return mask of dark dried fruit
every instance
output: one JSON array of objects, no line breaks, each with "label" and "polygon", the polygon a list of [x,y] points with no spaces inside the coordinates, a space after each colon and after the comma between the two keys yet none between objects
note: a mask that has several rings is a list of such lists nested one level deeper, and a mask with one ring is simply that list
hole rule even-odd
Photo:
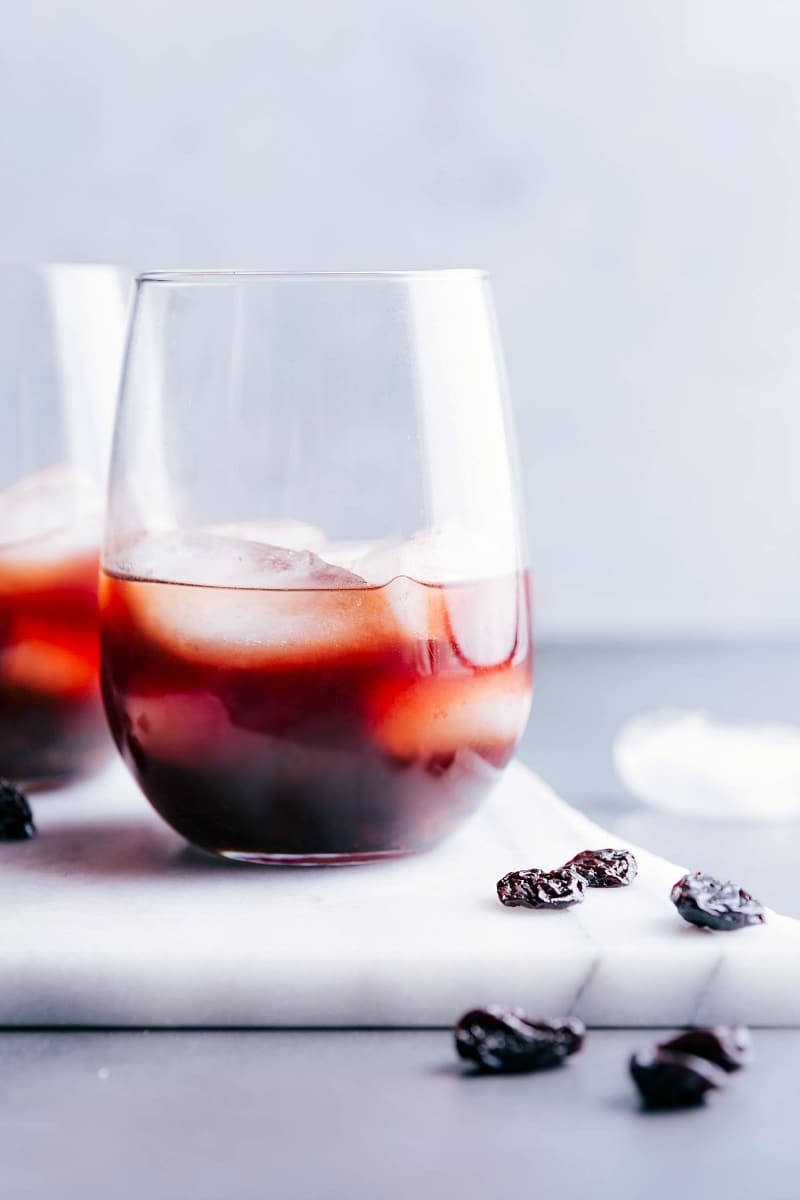
[{"label": "dark dried fruit", "polygon": [[534,869],[510,872],[497,882],[497,894],[502,904],[511,907],[521,906],[536,909],[562,909],[583,902],[586,884],[579,874],[571,868],[565,867],[550,872]]},{"label": "dark dried fruit", "polygon": [[702,1028],[689,1030],[659,1045],[658,1049],[671,1053],[686,1054],[705,1059],[729,1073],[737,1070],[752,1061],[752,1043],[748,1029],[743,1026],[718,1026],[711,1028]]},{"label": "dark dried fruit", "polygon": [[636,1052],[629,1061],[630,1072],[638,1088],[644,1106],[649,1109],[663,1109],[693,1107],[702,1104],[708,1091],[718,1089],[725,1085],[725,1074],[720,1068],[702,1058],[687,1054],[669,1052],[658,1047],[653,1050]]},{"label": "dark dried fruit", "polygon": [[517,1073],[553,1068],[582,1048],[586,1029],[580,1020],[571,1018],[537,1021],[529,1020],[521,1010],[491,1006],[484,1009],[471,1010],[460,1019],[454,1029],[456,1050],[460,1057],[476,1065],[484,1071],[499,1073]]},{"label": "dark dried fruit", "polygon": [[31,809],[27,799],[23,792],[7,781],[0,779],[0,841],[12,841],[25,840],[35,836],[36,830]]},{"label": "dark dried fruit", "polygon": [[748,893],[729,881],[723,882],[700,872],[686,875],[673,886],[670,897],[681,917],[688,922],[706,928],[719,931],[730,931],[766,922],[766,916],[762,905]]},{"label": "dark dried fruit", "polygon": [[615,888],[629,885],[637,877],[638,865],[634,856],[629,850],[608,848],[597,850],[586,850],[578,854],[565,865],[579,873],[589,887],[596,888]]}]

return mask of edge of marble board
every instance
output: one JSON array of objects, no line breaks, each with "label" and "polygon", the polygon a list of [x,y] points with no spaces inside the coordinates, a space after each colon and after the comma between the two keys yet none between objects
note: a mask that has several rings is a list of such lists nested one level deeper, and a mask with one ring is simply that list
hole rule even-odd
[{"label": "edge of marble board", "polygon": [[[262,962],[247,989],[238,988],[236,971],[247,967],[235,947],[217,946],[224,960],[218,973],[190,944],[185,955],[177,945],[155,978],[152,962],[142,976],[110,938],[93,947],[68,938],[37,959],[36,948],[6,940],[0,958],[0,1024],[9,1026],[154,1027],[447,1027],[464,1008],[497,1000],[519,1004],[533,1012],[576,1012],[591,1026],[659,1026],[740,1021],[757,1026],[800,1026],[800,922],[771,913],[767,926],[733,935],[706,935],[683,924],[668,904],[668,888],[684,869],[635,846],[641,864],[635,892],[614,894],[619,899],[636,896],[640,933],[628,936],[626,920],[610,919],[612,894],[589,894],[589,904],[554,916],[490,909],[446,915],[458,932],[480,934],[469,950],[432,941],[422,946],[371,943],[368,955],[356,939],[338,938],[334,904],[327,948],[307,942],[298,955],[273,966]],[[547,814],[551,852],[567,855],[588,845],[613,844],[609,834],[559,799],[531,770],[515,762],[484,809],[441,849],[380,871],[402,889],[404,880],[423,877],[431,865],[459,876],[465,906],[475,902],[472,865],[492,855],[511,867],[541,833],[542,815]],[[101,816],[109,818],[112,875],[114,822],[142,832],[139,855],[159,846],[166,867],[187,861],[181,841],[156,817],[119,764],[94,780],[47,798],[37,805],[44,834],[52,824],[74,825],[79,847],[81,824]],[[260,872],[244,868],[214,873],[215,887],[242,892]],[[81,860],[79,851],[62,876],[81,895]],[[293,889],[309,891],[318,872],[293,872]],[[125,895],[137,896],[135,881],[119,899],[118,911],[125,912]],[[569,956],[560,952],[560,942],[572,940]],[[422,975],[427,981],[421,995],[414,984]],[[341,875],[357,880],[364,867]],[[659,934],[647,941],[648,922]]]}]

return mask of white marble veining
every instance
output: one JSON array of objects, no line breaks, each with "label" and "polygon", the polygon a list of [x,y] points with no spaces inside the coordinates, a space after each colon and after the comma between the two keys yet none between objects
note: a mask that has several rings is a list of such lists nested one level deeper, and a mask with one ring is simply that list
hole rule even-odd
[{"label": "white marble veining", "polygon": [[770,913],[767,925],[729,934],[705,934],[681,921],[668,899],[670,886],[684,870],[635,847],[641,873],[632,888],[589,892],[583,906],[557,914],[502,909],[495,896],[495,880],[508,870],[533,865],[556,866],[582,848],[614,845],[616,839],[564,804],[533,773],[515,763],[485,808],[441,849],[411,860],[349,868],[311,870],[251,867],[214,860],[189,849],[154,815],[119,765],[93,782],[37,800],[38,840],[0,847],[0,1025],[236,1026],[447,1026],[467,1007],[493,1002],[517,1004],[539,1015],[574,1012],[591,1025],[676,1025],[698,1021],[742,1021],[756,1025],[800,1025],[800,922]]}]

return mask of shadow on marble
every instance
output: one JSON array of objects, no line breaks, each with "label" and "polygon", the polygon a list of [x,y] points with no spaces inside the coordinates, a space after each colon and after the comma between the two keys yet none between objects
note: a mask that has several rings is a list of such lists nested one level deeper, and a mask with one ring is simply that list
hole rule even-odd
[{"label": "shadow on marble", "polygon": [[[7,859],[27,874],[93,878],[142,878],[163,877],[177,880],[221,873],[278,878],[303,877],[317,870],[343,872],[355,871],[360,875],[385,871],[392,863],[364,863],[340,864],[333,868],[243,862],[207,853],[183,841],[166,826],[160,828],[151,821],[138,818],[118,818],[111,820],[83,820],[79,823],[46,824],[34,841],[0,848],[0,865]],[[496,900],[487,900],[487,906],[496,907]]]},{"label": "shadow on marble", "polygon": [[42,830],[34,842],[4,849],[1,860],[13,855],[15,865],[29,874],[81,877],[122,877],[133,878],[158,876],[178,878],[222,871],[235,872],[248,869],[244,864],[206,854],[185,844],[167,830],[162,831],[148,823],[135,819],[117,819],[109,821],[100,820],[50,825]]}]

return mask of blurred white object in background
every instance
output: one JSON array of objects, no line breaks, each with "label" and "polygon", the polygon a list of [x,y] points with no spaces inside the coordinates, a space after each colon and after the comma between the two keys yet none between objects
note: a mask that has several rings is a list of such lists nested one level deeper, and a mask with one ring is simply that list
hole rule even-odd
[{"label": "blurred white object in background", "polygon": [[637,717],[623,725],[615,740],[613,748],[614,767],[625,786],[642,801],[671,814],[728,821],[785,819],[800,815],[800,727],[777,724],[727,725],[699,711],[666,710]]}]

